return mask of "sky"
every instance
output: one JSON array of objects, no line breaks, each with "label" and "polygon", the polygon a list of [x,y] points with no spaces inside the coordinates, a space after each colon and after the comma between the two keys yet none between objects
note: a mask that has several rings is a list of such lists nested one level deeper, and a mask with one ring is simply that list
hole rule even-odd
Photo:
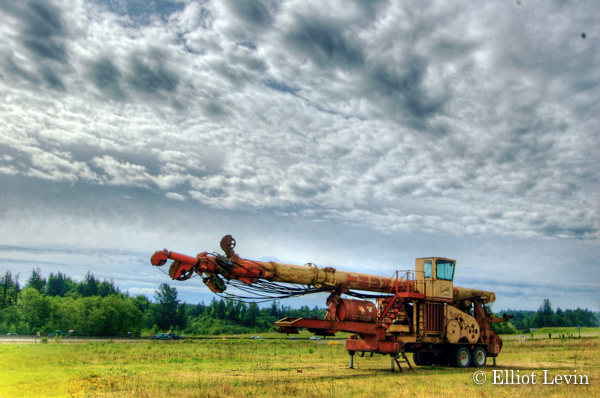
[{"label": "sky", "polygon": [[[600,162],[600,20],[600,5],[590,1],[372,1],[250,0],[246,1],[90,0],[0,0],[0,274],[10,270],[23,285],[37,267],[45,277],[59,271],[79,281],[90,271],[100,279],[113,280],[123,292],[152,296],[162,282],[176,287],[181,300],[193,304],[214,298],[199,278],[177,283],[148,262],[153,251],[165,249],[192,255],[202,252],[219,252],[220,237],[230,233],[237,241],[236,253],[246,259],[326,266],[390,277],[397,270],[414,270],[414,258],[440,256],[457,260],[455,285],[496,292],[495,309],[537,310],[548,297],[554,308],[600,310]],[[303,297],[282,305],[326,306],[324,297]]]}]

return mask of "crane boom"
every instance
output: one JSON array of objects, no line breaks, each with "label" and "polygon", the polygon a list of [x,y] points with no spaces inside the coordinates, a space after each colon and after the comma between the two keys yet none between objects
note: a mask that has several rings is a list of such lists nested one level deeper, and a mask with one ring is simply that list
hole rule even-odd
[{"label": "crane boom", "polygon": [[221,256],[214,256],[204,252],[195,257],[191,257],[178,253],[165,250],[154,253],[152,260],[152,265],[159,265],[166,259],[175,259],[175,266],[171,267],[169,273],[172,279],[185,280],[190,271],[200,274],[220,275],[228,279],[235,279],[250,285],[260,279],[269,281],[304,285],[319,288],[325,287],[334,288],[343,286],[349,289],[377,292],[390,292],[393,285],[393,278],[354,272],[337,271],[334,267],[327,267],[323,268],[308,264],[304,266],[282,263],[273,261],[267,262],[248,260],[237,257],[229,259]]},{"label": "crane boom", "polygon": [[[169,270],[170,277],[175,280],[186,280],[195,272],[200,275],[204,274],[208,276],[206,282],[213,292],[218,293],[223,291],[221,283],[212,284],[211,281],[217,281],[216,276],[221,275],[228,280],[236,279],[249,285],[259,280],[305,285],[319,289],[342,289],[374,292],[381,293],[393,293],[397,284],[411,284],[412,291],[417,289],[414,281],[409,281],[397,276],[387,277],[363,273],[336,270],[332,267],[318,267],[310,263],[303,266],[272,261],[266,262],[242,259],[233,250],[235,240],[229,234],[222,239],[221,246],[229,256],[210,255],[206,252],[201,253],[194,257],[166,250],[158,251],[151,256],[151,264],[157,266],[163,266],[169,258],[174,261]],[[476,295],[484,299],[484,304],[495,300],[495,294],[491,292],[454,286],[453,291],[453,300],[462,300]]]}]

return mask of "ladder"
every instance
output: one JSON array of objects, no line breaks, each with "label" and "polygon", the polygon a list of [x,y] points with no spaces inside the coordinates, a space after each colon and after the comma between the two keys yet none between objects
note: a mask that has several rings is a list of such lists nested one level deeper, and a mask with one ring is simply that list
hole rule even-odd
[{"label": "ladder", "polygon": [[392,355],[391,366],[391,371],[395,371],[395,365],[396,363],[400,372],[404,372],[401,366],[401,363],[406,363],[411,370],[413,370],[412,366],[409,361],[407,357],[405,352],[400,352],[399,355]]}]

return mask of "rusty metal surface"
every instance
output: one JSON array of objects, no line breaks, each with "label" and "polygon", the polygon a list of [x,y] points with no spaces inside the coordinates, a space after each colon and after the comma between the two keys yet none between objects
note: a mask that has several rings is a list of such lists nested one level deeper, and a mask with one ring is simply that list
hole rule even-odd
[{"label": "rusty metal surface", "polygon": [[236,245],[236,242],[234,238],[230,235],[225,235],[221,240],[220,245],[221,249],[226,253],[227,258],[231,258],[235,256],[236,255],[234,249]]},{"label": "rusty metal surface", "polygon": [[338,320],[342,321],[365,322],[375,323],[377,319],[377,310],[375,305],[371,302],[363,300],[345,299],[341,299],[337,307],[337,312]]}]

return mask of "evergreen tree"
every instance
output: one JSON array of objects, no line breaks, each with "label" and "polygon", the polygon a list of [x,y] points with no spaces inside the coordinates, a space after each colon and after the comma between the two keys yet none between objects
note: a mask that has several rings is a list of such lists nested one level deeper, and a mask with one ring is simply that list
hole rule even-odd
[{"label": "evergreen tree", "polygon": [[70,289],[70,285],[74,283],[70,279],[64,275],[59,271],[55,276],[53,273],[50,273],[46,285],[46,295],[51,296],[57,296],[64,297]]},{"label": "evergreen tree", "polygon": [[237,302],[238,312],[237,319],[237,323],[238,321],[241,325],[243,322],[245,318],[246,320],[248,310],[248,306],[246,303],[242,302]]},{"label": "evergreen tree", "polygon": [[178,305],[177,309],[176,318],[174,324],[172,325],[176,327],[180,330],[185,329],[187,325],[186,309],[186,305],[182,303]]},{"label": "evergreen tree", "polygon": [[279,304],[277,301],[273,301],[271,304],[269,311],[269,315],[275,317],[279,318],[281,314],[281,312],[279,308]]},{"label": "evergreen tree", "polygon": [[547,297],[543,302],[542,306],[538,310],[534,318],[533,327],[545,327],[552,326],[553,317],[553,313],[550,301]]},{"label": "evergreen tree", "polygon": [[114,282],[111,278],[110,282],[105,280],[103,282],[99,283],[97,287],[98,295],[102,297],[106,297],[110,295],[118,294],[119,290],[114,283]]},{"label": "evergreen tree", "polygon": [[13,278],[11,271],[6,271],[5,275],[0,279],[0,310],[14,305],[17,303],[17,300],[20,289],[18,281],[18,274],[16,278]]},{"label": "evergreen tree", "polygon": [[253,302],[249,304],[249,308],[247,313],[246,316],[246,320],[245,324],[250,327],[255,327],[257,324],[258,317],[260,316],[260,309],[259,309],[257,304]]},{"label": "evergreen tree", "polygon": [[552,319],[552,326],[563,327],[563,326],[567,326],[566,321],[566,317],[565,319],[564,313],[560,307],[558,307]]},{"label": "evergreen tree", "polygon": [[191,317],[197,317],[202,315],[206,312],[207,308],[203,301],[189,310],[188,315]]},{"label": "evergreen tree", "polygon": [[85,278],[83,282],[79,284],[77,288],[77,292],[83,297],[90,297],[98,295],[98,286],[99,282],[90,271],[88,271]]},{"label": "evergreen tree", "polygon": [[226,319],[227,306],[224,300],[220,299],[218,300],[213,298],[211,302],[209,313],[211,318],[216,319]]},{"label": "evergreen tree", "polygon": [[26,284],[26,287],[32,288],[36,290],[40,293],[43,294],[45,293],[46,285],[46,281],[42,276],[40,268],[38,267],[39,268],[33,270],[31,275]]},{"label": "evergreen tree", "polygon": [[156,304],[154,307],[154,323],[161,329],[165,330],[175,326],[178,326],[181,320],[178,311],[179,301],[177,298],[177,292],[176,288],[172,287],[165,283],[163,283],[155,293]]}]

